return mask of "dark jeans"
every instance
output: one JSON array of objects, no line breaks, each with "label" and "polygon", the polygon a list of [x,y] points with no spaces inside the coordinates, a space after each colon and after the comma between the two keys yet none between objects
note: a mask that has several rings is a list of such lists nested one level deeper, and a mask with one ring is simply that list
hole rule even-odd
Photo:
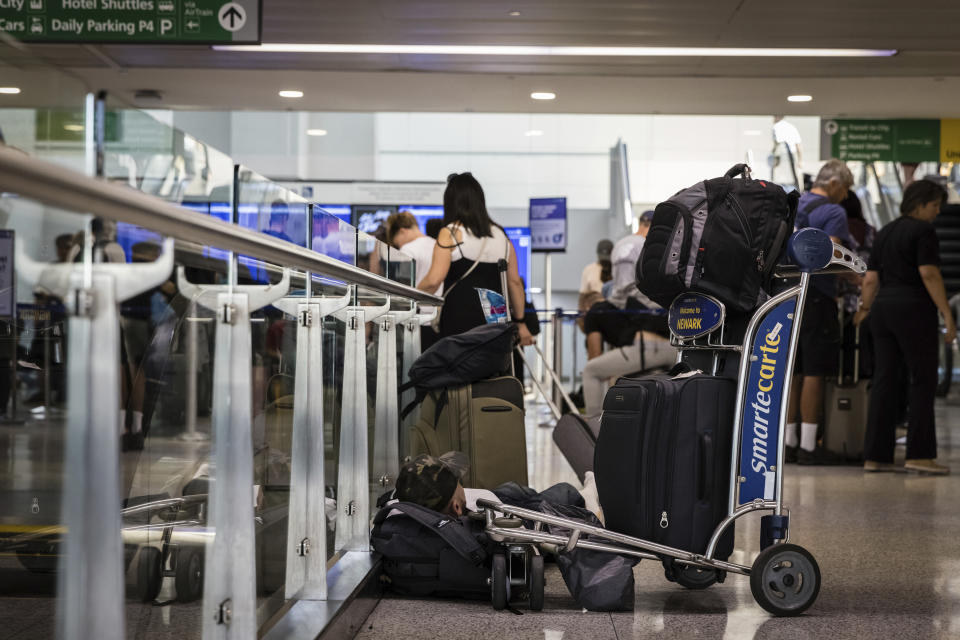
[{"label": "dark jeans", "polygon": [[[930,299],[904,299],[888,300],[878,297],[873,306],[870,316],[870,326],[873,336],[875,367],[870,397],[864,450],[866,459],[878,462],[894,462],[896,420],[901,413],[899,400],[906,391],[909,405],[909,423],[906,459],[934,459],[937,454],[934,414],[934,405],[937,380],[939,328],[936,308]],[[901,372],[905,364],[909,377],[907,388],[903,389]]]}]

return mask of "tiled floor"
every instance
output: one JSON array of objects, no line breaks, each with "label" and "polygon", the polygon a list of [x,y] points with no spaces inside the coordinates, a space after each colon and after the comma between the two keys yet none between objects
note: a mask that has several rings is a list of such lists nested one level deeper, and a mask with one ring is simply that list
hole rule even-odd
[{"label": "tiled floor", "polygon": [[[822,588],[817,603],[799,618],[773,618],[753,602],[747,577],[729,575],[725,583],[703,591],[688,591],[664,579],[660,563],[644,561],[637,566],[634,612],[591,613],[578,610],[555,567],[548,565],[545,610],[535,614],[516,602],[516,611],[494,612],[488,602],[384,598],[368,619],[357,638],[399,640],[412,639],[496,638],[549,640],[651,638],[797,638],[960,638],[960,445],[960,402],[954,399],[938,406],[941,462],[948,462],[956,474],[948,477],[922,477],[904,474],[865,474],[856,467],[788,467],[785,482],[786,502],[791,508],[791,541],[810,549],[822,571]],[[541,487],[573,476],[550,441],[550,429],[531,425],[528,430],[532,485]],[[749,564],[758,549],[759,520],[749,518],[738,523],[734,561]]]}]

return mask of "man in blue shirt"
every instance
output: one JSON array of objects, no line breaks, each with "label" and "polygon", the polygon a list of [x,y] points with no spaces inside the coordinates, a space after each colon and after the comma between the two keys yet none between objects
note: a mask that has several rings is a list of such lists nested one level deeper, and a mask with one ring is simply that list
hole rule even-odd
[{"label": "man in blue shirt", "polygon": [[[823,401],[824,376],[836,375],[841,341],[841,329],[838,318],[837,295],[837,275],[820,275],[812,278],[803,313],[789,403],[788,423],[786,432],[787,460],[805,464],[841,464],[843,459],[817,446],[817,432]],[[849,232],[845,210],[839,203],[843,201],[853,184],[852,174],[843,161],[833,159],[824,164],[817,176],[811,189],[800,198],[796,220],[797,229],[811,227],[825,231],[833,242],[855,247]],[[795,422],[799,408],[801,423]]]}]

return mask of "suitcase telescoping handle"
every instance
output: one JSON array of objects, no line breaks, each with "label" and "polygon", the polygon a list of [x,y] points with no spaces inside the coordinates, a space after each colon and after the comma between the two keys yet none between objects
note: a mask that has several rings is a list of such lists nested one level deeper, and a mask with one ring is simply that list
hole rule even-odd
[{"label": "suitcase telescoping handle", "polygon": [[741,175],[745,178],[751,178],[751,168],[745,163],[738,163],[726,172],[725,177],[729,178],[733,178]]},{"label": "suitcase telescoping handle", "polygon": [[[506,258],[501,258],[497,263],[498,268],[500,275],[502,293],[505,301],[506,313],[506,318],[508,323],[513,322],[511,304],[508,285],[507,272],[508,264]],[[511,352],[510,359],[510,372],[512,377],[516,377],[515,360]]]}]

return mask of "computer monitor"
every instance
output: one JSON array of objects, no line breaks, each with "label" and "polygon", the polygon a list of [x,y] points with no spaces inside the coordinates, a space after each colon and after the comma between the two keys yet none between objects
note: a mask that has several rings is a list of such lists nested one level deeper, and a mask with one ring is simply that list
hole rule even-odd
[{"label": "computer monitor", "polygon": [[352,224],[352,209],[350,205],[338,204],[322,204],[320,205],[315,205],[314,212],[316,213],[318,209],[343,221],[348,224]]},{"label": "computer monitor", "polygon": [[525,284],[528,289],[531,285],[532,270],[531,259],[531,233],[529,227],[504,227],[504,231],[513,244],[517,257],[518,270],[520,277],[524,279]]},{"label": "computer monitor", "polygon": [[401,205],[397,207],[397,211],[407,211],[414,215],[420,228],[421,232],[426,233],[426,226],[427,220],[434,218],[442,218],[444,213],[442,205]]},{"label": "computer monitor", "polygon": [[353,225],[360,231],[367,233],[372,234],[386,221],[389,216],[397,211],[397,207],[393,205],[353,205]]}]

